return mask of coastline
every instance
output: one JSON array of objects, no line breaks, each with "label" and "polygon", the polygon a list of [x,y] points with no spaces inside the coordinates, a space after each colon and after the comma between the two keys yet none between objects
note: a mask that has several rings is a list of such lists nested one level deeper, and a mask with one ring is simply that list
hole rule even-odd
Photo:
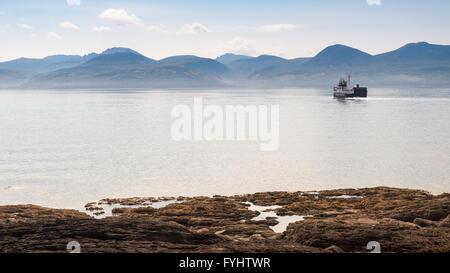
[{"label": "coastline", "polygon": [[47,208],[31,205],[0,206],[0,253],[11,252],[66,252],[67,242],[76,241],[80,243],[82,252],[176,252],[229,253],[238,252],[251,253],[258,252],[303,253],[342,252],[371,252],[366,248],[369,242],[375,241],[380,244],[382,252],[439,252],[450,253],[450,193],[435,195],[422,190],[377,187],[375,188],[327,190],[315,192],[268,192],[230,196],[196,197],[159,197],[106,199],[86,204],[86,213],[74,210]]}]

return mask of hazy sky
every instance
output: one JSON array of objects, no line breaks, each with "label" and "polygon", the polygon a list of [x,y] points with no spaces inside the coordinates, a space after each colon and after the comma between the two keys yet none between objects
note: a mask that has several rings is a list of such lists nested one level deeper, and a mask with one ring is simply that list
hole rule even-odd
[{"label": "hazy sky", "polygon": [[240,53],[252,55],[271,54],[289,58],[313,56],[326,46],[338,43],[345,44],[373,54],[392,50],[410,42],[424,41],[440,44],[450,44],[450,0],[302,0],[223,0],[168,0],[164,1],[138,0],[0,0],[0,61],[21,57],[42,57],[53,54],[86,54],[92,52],[100,52],[107,48],[115,46],[130,47],[151,58],[158,59],[173,55],[192,54],[205,57],[215,57],[227,52]]}]

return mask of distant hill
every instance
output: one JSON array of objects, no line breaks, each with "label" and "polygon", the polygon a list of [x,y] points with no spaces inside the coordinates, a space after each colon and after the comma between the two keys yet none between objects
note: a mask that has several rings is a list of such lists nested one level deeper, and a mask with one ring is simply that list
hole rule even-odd
[{"label": "distant hill", "polygon": [[141,54],[133,50],[128,48],[118,47],[114,47],[106,50],[101,53],[102,55],[106,55],[120,53],[131,53],[139,55],[141,55]]},{"label": "distant hill", "polygon": [[312,58],[285,59],[277,56],[265,55],[253,57],[243,55],[225,54],[215,59],[205,58],[190,55],[174,56],[159,60],[151,59],[131,49],[118,47],[108,49],[99,54],[94,53],[83,56],[71,55],[55,55],[40,59],[32,59],[22,58],[6,62],[0,63],[0,88],[138,88],[155,88],[242,87],[249,88],[320,87],[331,88],[341,76],[352,75],[355,82],[371,86],[450,86],[450,46],[436,45],[421,42],[408,44],[395,50],[383,54],[371,55],[357,49],[343,45],[328,46]]},{"label": "distant hill", "polygon": [[328,68],[332,67],[353,66],[358,66],[367,64],[373,60],[373,56],[369,54],[353,48],[339,44],[328,47],[323,50],[310,60],[304,64],[309,67],[328,67]]},{"label": "distant hill", "polygon": [[277,80],[282,81],[288,85],[293,85],[307,83],[324,82],[324,80],[333,81],[327,84],[335,82],[337,76],[349,74],[357,74],[366,69],[367,65],[371,63],[375,58],[371,55],[356,49],[346,46],[337,44],[326,48],[312,58],[304,58],[296,62],[294,60],[283,65],[260,71],[251,75],[256,80],[267,79],[273,82]]},{"label": "distant hill", "polygon": [[250,76],[256,72],[272,67],[280,66],[281,65],[286,64],[290,61],[276,56],[266,55],[261,55],[261,56],[254,58],[240,59],[232,62],[227,65],[231,70],[244,77]]},{"label": "distant hill", "polygon": [[106,50],[100,54],[94,53],[89,54],[84,56],[74,55],[54,55],[46,57],[41,59],[31,58],[21,58],[5,62],[0,62],[0,69],[3,69],[15,71],[22,71],[27,72],[32,74],[35,73],[35,74],[58,70],[59,69],[74,67],[82,64],[98,56],[102,55],[106,55],[118,53],[132,53],[140,55],[139,53],[131,49],[118,47],[114,47]]},{"label": "distant hill", "polygon": [[4,89],[7,88],[13,88],[24,83],[30,76],[28,72],[10,70],[0,69],[0,88]]},{"label": "distant hill", "polygon": [[102,54],[95,57],[80,65],[82,67],[105,67],[109,68],[114,67],[134,67],[149,66],[156,65],[157,61],[154,60],[137,53],[131,52],[133,51],[128,52],[122,51],[124,52],[110,53],[106,54],[102,53]]},{"label": "distant hill", "polygon": [[19,71],[25,71],[35,73],[41,73],[65,68],[72,67],[79,65],[97,56],[98,54],[93,53],[88,55],[83,56],[73,55],[55,55],[46,57],[41,59],[21,58],[5,62],[0,63],[0,69],[3,69]]},{"label": "distant hill", "polygon": [[220,56],[215,59],[217,61],[225,65],[227,65],[235,61],[240,60],[246,59],[250,59],[254,58],[249,56],[243,55],[239,55],[230,53],[226,53],[226,54]]},{"label": "distant hill", "polygon": [[410,74],[434,77],[441,75],[442,78],[446,72],[444,72],[450,68],[450,46],[435,45],[423,42],[415,43],[408,44],[396,50],[381,54],[375,56],[375,60],[372,65],[373,70],[383,70],[387,71],[391,74],[397,74],[404,71],[408,71]]},{"label": "distant hill", "polygon": [[261,68],[251,73],[248,78],[252,79],[257,80],[261,78],[272,78],[281,75],[288,74],[292,72],[303,68],[305,63],[311,60],[311,58],[298,58],[289,60],[284,59],[280,60],[274,59],[273,63],[268,63],[264,64]]},{"label": "distant hill", "polygon": [[114,53],[102,54],[78,66],[54,71],[36,76],[27,85],[27,87],[52,88],[124,88],[165,87],[170,82],[171,87],[192,86],[196,87],[209,86],[221,86],[216,80],[188,69],[181,66],[170,65],[159,62],[132,51],[127,51],[121,50]]},{"label": "distant hill", "polygon": [[166,58],[159,61],[159,66],[171,66],[182,67],[190,70],[194,72],[202,73],[202,74],[215,77],[222,78],[231,76],[231,72],[229,68],[223,64],[215,60],[207,58],[203,58],[195,56],[189,55],[182,56],[175,56]]},{"label": "distant hill", "polygon": [[266,86],[280,87],[305,86],[333,86],[339,77],[351,74],[355,80],[361,83],[380,86],[388,85],[426,86],[446,84],[450,84],[450,55],[449,46],[432,45],[425,43],[409,44],[399,49],[387,53],[374,56],[356,49],[342,45],[334,45],[326,48],[309,60],[297,65],[280,66],[269,69],[265,69],[251,75],[253,82],[258,82]]},{"label": "distant hill", "polygon": [[403,61],[412,62],[420,60],[433,61],[450,61],[450,46],[439,45],[435,45],[424,42],[417,43],[411,43],[404,46],[396,50],[389,52],[381,54],[374,56],[378,59],[393,61]]}]

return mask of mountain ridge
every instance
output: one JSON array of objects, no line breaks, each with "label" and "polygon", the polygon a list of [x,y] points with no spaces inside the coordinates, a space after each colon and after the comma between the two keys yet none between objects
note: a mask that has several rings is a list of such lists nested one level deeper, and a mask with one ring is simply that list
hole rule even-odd
[{"label": "mountain ridge", "polygon": [[253,57],[245,55],[229,53],[226,53],[216,58],[215,60],[225,65],[227,65],[232,62],[238,60],[245,59],[249,59],[253,58]]},{"label": "mountain ridge", "polygon": [[90,85],[100,88],[110,86],[117,87],[132,87],[136,86],[149,87],[220,87],[290,87],[316,85],[331,85],[342,75],[351,74],[369,84],[394,84],[421,85],[445,83],[450,82],[450,46],[429,44],[425,42],[407,44],[397,49],[381,54],[373,55],[345,45],[337,44],[325,48],[314,57],[289,59],[271,55],[261,55],[257,57],[228,53],[214,59],[188,55],[171,56],[160,60],[151,59],[129,48],[115,47],[107,49],[101,53],[93,53],[82,56],[78,55],[53,55],[40,59],[21,58],[0,63],[0,88],[13,86],[31,88],[45,88],[49,86],[56,88],[71,88],[70,84],[81,85],[89,89]]}]

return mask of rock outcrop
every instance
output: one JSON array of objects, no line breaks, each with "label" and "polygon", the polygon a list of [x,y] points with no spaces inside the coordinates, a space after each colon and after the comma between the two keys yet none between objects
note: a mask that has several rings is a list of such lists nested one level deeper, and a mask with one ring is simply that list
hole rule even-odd
[{"label": "rock outcrop", "polygon": [[[74,240],[80,243],[82,252],[275,252],[326,252],[331,253],[354,252],[369,252],[373,249],[367,247],[368,242],[378,242],[382,252],[450,252],[450,194],[433,195],[424,191],[379,187],[364,189],[346,189],[315,192],[269,192],[235,196],[143,198],[106,199],[86,204],[86,211],[93,215],[100,215],[104,213],[102,206],[111,206],[113,216],[97,219],[85,213],[73,210],[50,209],[32,205],[6,206],[0,207],[0,252],[66,252],[67,243]],[[272,206],[270,217],[254,219],[263,211],[249,210],[249,202],[259,206]],[[296,219],[281,233],[274,232],[274,226],[289,219]],[[287,217],[292,215],[307,216],[302,220]],[[169,201],[166,206],[155,206],[158,202]]]}]

